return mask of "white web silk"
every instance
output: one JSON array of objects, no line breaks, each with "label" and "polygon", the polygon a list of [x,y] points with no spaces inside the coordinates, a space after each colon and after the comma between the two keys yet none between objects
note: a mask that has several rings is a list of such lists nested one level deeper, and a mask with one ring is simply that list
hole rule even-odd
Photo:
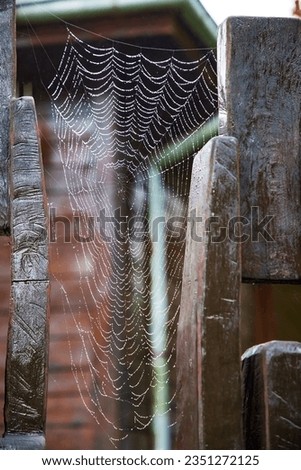
[{"label": "white web silk", "polygon": [[167,427],[173,423],[176,397],[175,382],[175,343],[181,284],[186,208],[192,158],[208,137],[208,124],[216,114],[217,102],[215,56],[214,50],[193,51],[193,59],[186,60],[176,51],[143,50],[122,46],[103,47],[88,44],[69,31],[67,41],[56,75],[48,88],[51,96],[60,156],[64,171],[67,190],[72,211],[75,240],[73,248],[78,287],[75,297],[65,280],[61,279],[65,312],[72,315],[76,332],[82,344],[82,356],[75,358],[71,347],[72,368],[84,405],[99,423],[108,422],[112,429],[112,440],[122,438],[132,431],[145,429],[160,416],[168,417]]}]

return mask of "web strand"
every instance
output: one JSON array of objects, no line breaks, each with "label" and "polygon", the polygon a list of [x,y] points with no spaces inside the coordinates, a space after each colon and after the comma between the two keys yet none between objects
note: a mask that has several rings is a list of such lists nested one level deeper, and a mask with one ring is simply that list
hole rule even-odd
[{"label": "web strand", "polygon": [[[200,58],[188,61],[173,53],[144,50],[126,53],[116,46],[104,47],[85,43],[69,30],[65,48],[55,76],[47,89],[51,97],[56,132],[74,224],[76,239],[73,258],[77,266],[78,288],[75,299],[66,282],[61,280],[65,313],[72,316],[78,336],[82,344],[82,364],[88,363],[89,381],[70,346],[72,370],[80,392],[85,406],[98,423],[105,421],[112,426],[112,441],[117,442],[133,431],[141,431],[156,423],[163,423],[169,430],[173,423],[176,392],[174,383],[176,330],[179,308],[187,212],[187,196],[189,191],[191,164],[194,155],[208,139],[208,123],[215,117],[217,105],[216,78],[216,58],[213,50],[200,51]],[[119,409],[113,420],[107,411],[109,402]]]}]

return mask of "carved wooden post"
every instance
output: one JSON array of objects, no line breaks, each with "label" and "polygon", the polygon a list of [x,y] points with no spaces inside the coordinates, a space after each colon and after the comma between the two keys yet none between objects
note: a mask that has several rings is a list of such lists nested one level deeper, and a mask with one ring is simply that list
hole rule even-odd
[{"label": "carved wooden post", "polygon": [[12,276],[10,318],[6,364],[5,415],[5,436],[0,441],[0,448],[9,449],[34,449],[43,448],[46,406],[46,381],[48,346],[47,316],[48,306],[48,271],[47,222],[40,148],[34,103],[32,98],[12,99],[15,91],[15,0],[2,0],[0,7],[0,29],[1,33],[0,50],[0,235],[11,233],[12,249]]},{"label": "carved wooden post", "polygon": [[239,327],[241,270],[240,265],[240,240],[238,218],[239,213],[238,176],[238,163],[236,139],[228,137],[219,137],[211,140],[194,159],[191,188],[180,316],[178,328],[177,349],[177,374],[178,384],[177,407],[177,449],[242,449],[241,394]]},{"label": "carved wooden post", "polygon": [[243,356],[244,416],[244,425],[245,449],[282,449],[299,450],[301,445],[301,343],[295,342],[273,341],[268,343],[258,345],[247,350]]},{"label": "carved wooden post", "polygon": [[0,45],[0,235],[8,234],[10,229],[9,224],[8,177],[9,141],[9,111],[10,101],[15,92],[15,0],[2,0],[0,3],[0,32],[1,36]]},{"label": "carved wooden post", "polygon": [[6,367],[5,408],[5,434],[0,446],[6,449],[43,449],[46,408],[47,362],[48,348],[47,314],[48,308],[48,263],[47,222],[39,139],[33,98],[21,98],[11,101],[11,156],[10,179],[12,250],[12,273],[11,306]]}]

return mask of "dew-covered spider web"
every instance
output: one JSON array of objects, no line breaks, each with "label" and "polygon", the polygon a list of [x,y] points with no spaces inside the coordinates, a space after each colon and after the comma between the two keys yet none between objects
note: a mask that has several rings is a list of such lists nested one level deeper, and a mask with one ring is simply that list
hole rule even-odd
[{"label": "dew-covered spider web", "polygon": [[215,132],[217,100],[215,50],[196,50],[189,52],[143,49],[112,43],[107,46],[90,45],[79,38],[72,31],[68,31],[68,38],[55,76],[48,89],[51,96],[55,127],[71,210],[74,243],[72,256],[76,265],[77,287],[75,292],[64,278],[60,279],[64,312],[72,316],[77,336],[81,343],[81,357],[75,357],[70,340],[70,354],[73,373],[83,404],[99,424],[109,426],[111,440],[116,446],[130,434],[152,428],[162,447],[169,447],[175,421],[176,393],[176,330],[179,311],[190,176],[193,156]]}]

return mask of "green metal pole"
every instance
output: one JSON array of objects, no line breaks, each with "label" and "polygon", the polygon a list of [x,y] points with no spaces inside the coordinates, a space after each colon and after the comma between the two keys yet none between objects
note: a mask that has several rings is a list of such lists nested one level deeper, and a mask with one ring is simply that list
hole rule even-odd
[{"label": "green metal pole", "polygon": [[152,240],[151,273],[151,332],[153,355],[153,369],[156,376],[156,383],[154,389],[154,417],[153,422],[154,444],[154,448],[163,450],[170,449],[171,444],[170,433],[170,427],[169,408],[168,404],[169,400],[169,393],[167,381],[169,372],[165,357],[166,345],[166,327],[168,319],[168,308],[167,289],[165,235],[164,201],[165,197],[161,182],[160,174],[155,170],[150,172],[149,187],[149,209],[150,215],[149,219],[151,240]]}]

